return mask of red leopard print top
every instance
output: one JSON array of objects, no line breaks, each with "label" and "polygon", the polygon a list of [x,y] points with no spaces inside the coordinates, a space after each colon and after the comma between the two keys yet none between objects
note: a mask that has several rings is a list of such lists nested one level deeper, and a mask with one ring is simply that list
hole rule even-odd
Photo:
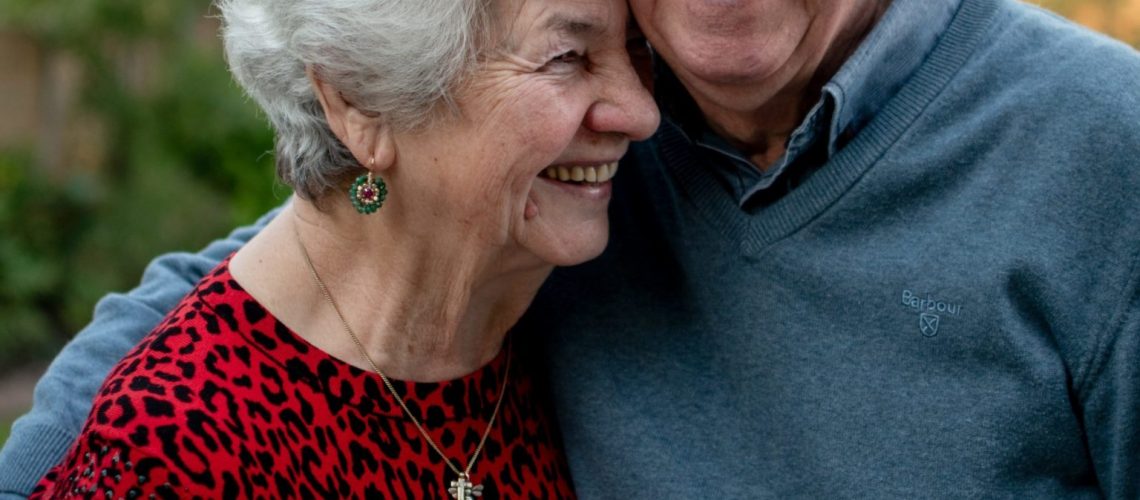
[{"label": "red leopard print top", "polygon": [[[226,262],[213,272],[150,334],[113,369],[93,402],[93,409],[78,440],[62,462],[46,475],[31,496],[35,498],[450,498],[447,489],[456,476],[422,438],[376,375],[353,367],[313,347],[275,319],[232,279]],[[567,467],[547,401],[536,389],[529,365],[517,352],[506,397],[484,450],[472,472],[471,482],[483,484],[483,498],[573,498]],[[461,468],[477,446],[499,395],[506,355],[502,354],[478,372],[445,383],[393,383],[433,438]]]}]

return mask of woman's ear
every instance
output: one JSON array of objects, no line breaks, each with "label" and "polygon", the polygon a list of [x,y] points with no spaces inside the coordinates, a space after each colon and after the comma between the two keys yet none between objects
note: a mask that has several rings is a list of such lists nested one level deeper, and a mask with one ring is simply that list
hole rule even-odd
[{"label": "woman's ear", "polygon": [[313,68],[309,67],[306,71],[315,93],[323,109],[328,125],[335,136],[345,145],[360,164],[377,173],[391,166],[395,160],[395,143],[390,127],[380,115],[362,110],[344,98],[340,92],[322,79]]}]

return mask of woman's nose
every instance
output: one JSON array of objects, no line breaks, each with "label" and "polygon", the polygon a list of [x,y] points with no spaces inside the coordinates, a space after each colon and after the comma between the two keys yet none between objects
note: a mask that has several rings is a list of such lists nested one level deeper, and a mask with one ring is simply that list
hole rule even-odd
[{"label": "woman's nose", "polygon": [[630,62],[626,59],[611,71],[608,78],[601,79],[597,82],[599,98],[590,109],[586,118],[586,126],[598,132],[620,133],[627,136],[632,140],[644,140],[651,136],[657,129],[660,117],[657,106],[652,96],[642,83]]}]

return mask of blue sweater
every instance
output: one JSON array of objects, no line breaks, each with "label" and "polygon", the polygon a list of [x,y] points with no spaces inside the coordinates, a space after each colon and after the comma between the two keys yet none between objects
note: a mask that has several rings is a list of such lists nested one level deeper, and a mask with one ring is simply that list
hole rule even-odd
[{"label": "blue sweater", "polygon": [[552,382],[578,492],[585,498],[677,497],[782,498],[1138,498],[1140,490],[1140,55],[1029,6],[998,0],[964,0],[928,56],[851,140],[774,201],[753,201],[725,177],[724,157],[690,141],[688,132],[668,121],[653,139],[634,148],[619,178],[612,213],[613,240],[602,257],[583,266],[556,271],[520,326],[546,337]]},{"label": "blue sweater", "polygon": [[[611,244],[601,259],[554,273],[519,328],[543,343],[576,486],[583,497],[882,498],[940,497],[1133,498],[1140,496],[1140,96],[1140,58],[1134,51],[1022,4],[1001,0],[964,0],[912,73],[868,113],[828,139],[826,151],[789,161],[785,193],[757,201],[754,192],[725,181],[733,165],[668,119],[654,138],[633,148],[616,180]],[[245,230],[197,256],[168,256],[152,264],[139,290],[101,302],[94,323],[68,346],[37,388],[36,406],[16,427],[0,458],[0,491],[27,492],[78,431],[101,375],[208,267],[251,235]]]}]

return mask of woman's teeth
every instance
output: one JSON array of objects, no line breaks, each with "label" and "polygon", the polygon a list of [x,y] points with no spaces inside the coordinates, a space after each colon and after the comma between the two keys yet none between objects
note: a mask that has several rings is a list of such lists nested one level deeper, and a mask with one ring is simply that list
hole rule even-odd
[{"label": "woman's teeth", "polygon": [[571,167],[563,166],[555,166],[549,167],[543,172],[546,177],[564,182],[574,182],[603,183],[613,178],[617,171],[618,167],[618,162],[611,163],[598,166],[575,166]]}]

